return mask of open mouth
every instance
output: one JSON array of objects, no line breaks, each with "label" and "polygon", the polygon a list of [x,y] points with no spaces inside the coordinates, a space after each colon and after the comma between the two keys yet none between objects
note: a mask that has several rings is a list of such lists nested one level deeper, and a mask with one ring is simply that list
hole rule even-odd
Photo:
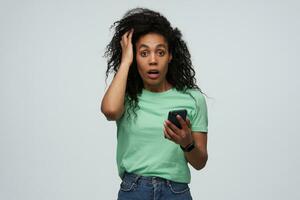
[{"label": "open mouth", "polygon": [[155,79],[159,77],[159,71],[157,70],[149,70],[147,73],[149,78],[151,79]]}]

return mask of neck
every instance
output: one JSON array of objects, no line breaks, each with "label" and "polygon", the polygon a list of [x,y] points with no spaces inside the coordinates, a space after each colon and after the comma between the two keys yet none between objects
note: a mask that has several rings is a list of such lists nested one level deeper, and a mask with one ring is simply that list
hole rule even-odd
[{"label": "neck", "polygon": [[172,88],[172,85],[166,81],[164,83],[158,86],[153,86],[145,85],[144,83],[144,88],[152,92],[163,92],[168,90]]}]

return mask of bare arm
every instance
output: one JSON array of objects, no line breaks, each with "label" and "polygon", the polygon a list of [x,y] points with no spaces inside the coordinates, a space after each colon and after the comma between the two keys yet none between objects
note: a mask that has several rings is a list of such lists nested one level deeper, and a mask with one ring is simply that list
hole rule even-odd
[{"label": "bare arm", "polygon": [[124,102],[126,86],[127,78],[130,65],[126,64],[121,64],[119,69],[111,83],[103,98],[101,105],[101,112],[105,115],[108,120],[115,120],[119,119],[122,115],[124,111]]},{"label": "bare arm", "polygon": [[195,142],[195,148],[190,152],[185,152],[185,156],[188,162],[197,170],[204,168],[208,159],[207,146],[207,133],[196,132],[192,134],[192,135]]},{"label": "bare arm", "polygon": [[133,29],[129,30],[131,31],[127,31],[125,34],[124,33],[120,42],[122,49],[122,57],[120,66],[112,81],[102,100],[101,107],[101,112],[105,115],[108,120],[116,120],[120,118],[123,114],[124,110],[124,103],[126,88],[127,80],[129,69],[133,60],[133,52],[132,41]]},{"label": "bare arm", "polygon": [[189,152],[185,152],[185,157],[188,162],[197,170],[201,169],[205,166],[208,159],[207,146],[207,133],[199,132],[192,132],[190,127],[191,127],[190,121],[187,117],[186,121],[178,115],[178,119],[182,127],[182,129],[180,129],[173,124],[173,123],[168,120],[165,121],[164,127],[164,131],[165,137],[178,144],[184,147],[186,147],[189,143],[190,145],[194,139],[195,144],[195,148],[191,151]]}]

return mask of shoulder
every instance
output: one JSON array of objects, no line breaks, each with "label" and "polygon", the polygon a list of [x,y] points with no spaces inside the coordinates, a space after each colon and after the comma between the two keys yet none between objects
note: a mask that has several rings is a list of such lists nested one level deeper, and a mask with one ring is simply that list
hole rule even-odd
[{"label": "shoulder", "polygon": [[206,101],[205,98],[204,94],[199,90],[197,89],[187,89],[187,92],[191,94],[197,101],[204,102]]}]

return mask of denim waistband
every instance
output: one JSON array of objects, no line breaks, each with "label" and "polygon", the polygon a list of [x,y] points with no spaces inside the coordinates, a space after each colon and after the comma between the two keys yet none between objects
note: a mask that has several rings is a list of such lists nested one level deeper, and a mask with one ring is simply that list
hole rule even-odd
[{"label": "denim waistband", "polygon": [[157,182],[165,182],[169,184],[169,183],[173,181],[171,181],[167,179],[155,176],[144,176],[132,173],[126,172],[125,171],[123,178],[124,179],[125,177],[131,179],[135,181],[133,182],[137,182],[140,178],[140,180],[144,180],[144,181],[153,183],[154,181]]}]

